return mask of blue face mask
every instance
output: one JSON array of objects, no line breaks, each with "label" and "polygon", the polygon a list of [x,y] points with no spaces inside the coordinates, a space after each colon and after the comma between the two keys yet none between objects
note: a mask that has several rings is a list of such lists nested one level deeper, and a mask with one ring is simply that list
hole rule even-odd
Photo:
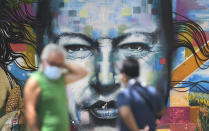
[{"label": "blue face mask", "polygon": [[56,80],[60,78],[62,74],[62,69],[58,67],[49,65],[47,63],[46,69],[45,67],[44,73],[47,78],[51,80]]}]

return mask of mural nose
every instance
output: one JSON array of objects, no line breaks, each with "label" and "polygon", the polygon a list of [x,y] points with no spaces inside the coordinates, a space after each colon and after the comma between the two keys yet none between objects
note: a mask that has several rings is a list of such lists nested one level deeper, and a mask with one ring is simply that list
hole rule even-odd
[{"label": "mural nose", "polygon": [[107,39],[104,39],[99,41],[99,52],[97,56],[95,64],[96,64],[96,83],[95,88],[100,92],[110,92],[114,90],[118,86],[115,84],[115,80],[114,78],[115,74],[114,67],[113,54],[111,40]]}]

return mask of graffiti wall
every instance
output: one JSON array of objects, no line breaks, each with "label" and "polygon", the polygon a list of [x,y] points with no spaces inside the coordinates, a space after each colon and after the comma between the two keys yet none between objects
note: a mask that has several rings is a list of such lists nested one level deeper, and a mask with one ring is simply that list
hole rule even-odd
[{"label": "graffiti wall", "polygon": [[[164,97],[166,104],[168,101],[168,107],[167,114],[163,117],[159,123],[159,129],[175,130],[181,128],[194,129],[198,122],[198,127],[203,127],[202,122],[198,117],[198,111],[207,109],[204,107],[199,108],[199,104],[207,106],[208,102],[207,62],[208,58],[207,29],[208,25],[207,20],[208,3],[201,0],[189,2],[189,0],[173,0],[173,15],[174,21],[170,21],[171,12],[167,2],[162,3],[158,0],[114,0],[116,1],[106,0],[30,0],[13,1],[9,0],[0,0],[0,71],[0,129],[11,130],[20,130],[24,129],[24,110],[23,97],[24,84],[30,74],[34,71],[38,69],[40,52],[45,45],[49,43],[55,43],[64,47],[67,51],[67,56],[66,61],[73,62],[81,64],[89,70],[90,74],[79,82],[68,85],[67,90],[68,95],[70,116],[72,125],[80,126],[80,129],[98,130],[102,127],[114,130],[116,127],[116,120],[118,113],[115,103],[117,94],[122,88],[119,78],[119,67],[123,59],[130,56],[134,57],[139,60],[141,67],[140,78],[140,82],[147,86],[155,86]],[[168,100],[166,99],[168,90],[168,84],[172,58],[171,50],[175,52],[173,60],[173,67],[171,85],[172,89]],[[174,27],[175,35],[175,41],[173,46],[173,36],[171,27]],[[87,123],[83,124],[82,120],[83,116],[87,119]],[[206,117],[206,112],[199,115]]]},{"label": "graffiti wall", "polygon": [[162,119],[161,124],[164,124],[165,128],[169,130],[188,130],[188,131],[201,129],[205,131],[209,129],[208,124],[208,114],[209,100],[208,95],[209,91],[208,84],[208,30],[209,24],[208,20],[209,2],[200,0],[173,0],[173,17],[174,19],[173,23],[176,33],[176,42],[177,50],[175,59],[173,63],[173,70],[172,74],[171,85],[173,88],[170,92],[170,96],[168,105],[169,107],[166,116]]},{"label": "graffiti wall", "polygon": [[36,36],[33,30],[35,25],[35,13],[32,5],[29,1],[25,3],[24,2],[16,1],[15,2],[11,1],[1,0],[0,3],[0,47],[0,107],[0,130],[14,130],[22,128],[24,123],[24,118],[23,111],[24,113],[23,96],[23,89],[24,83],[31,71],[35,71],[37,67],[36,58]]}]

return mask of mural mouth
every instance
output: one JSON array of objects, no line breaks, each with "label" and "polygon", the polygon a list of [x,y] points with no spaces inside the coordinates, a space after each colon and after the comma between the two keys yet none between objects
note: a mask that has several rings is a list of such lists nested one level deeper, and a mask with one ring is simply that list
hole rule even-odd
[{"label": "mural mouth", "polygon": [[90,113],[97,118],[102,119],[113,119],[117,118],[118,114],[118,111],[116,107],[116,102],[114,101],[104,102],[106,101],[99,101],[97,102],[90,107],[89,108]]}]

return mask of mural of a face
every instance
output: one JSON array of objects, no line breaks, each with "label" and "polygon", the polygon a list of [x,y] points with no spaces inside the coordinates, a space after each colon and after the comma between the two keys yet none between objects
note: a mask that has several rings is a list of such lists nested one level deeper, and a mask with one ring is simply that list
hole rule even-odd
[{"label": "mural of a face", "polygon": [[113,119],[117,117],[118,113],[115,104],[115,99],[122,86],[120,83],[118,78],[119,72],[118,68],[123,59],[129,56],[134,57],[140,61],[140,68],[141,68],[139,80],[147,85],[155,86],[163,74],[166,63],[165,51],[165,47],[160,39],[160,33],[161,31],[159,21],[159,1],[151,0],[114,0],[116,1],[108,0],[72,0],[68,2],[61,1],[52,2],[51,5],[52,18],[50,32],[50,37],[46,35],[47,41],[52,40],[66,49],[68,53],[67,57],[67,61],[72,62],[77,62],[84,65],[88,69],[90,73],[88,77],[80,82],[70,85],[71,91],[70,108],[72,119],[76,121],[79,120],[79,113],[86,110],[93,116],[100,119]]}]

